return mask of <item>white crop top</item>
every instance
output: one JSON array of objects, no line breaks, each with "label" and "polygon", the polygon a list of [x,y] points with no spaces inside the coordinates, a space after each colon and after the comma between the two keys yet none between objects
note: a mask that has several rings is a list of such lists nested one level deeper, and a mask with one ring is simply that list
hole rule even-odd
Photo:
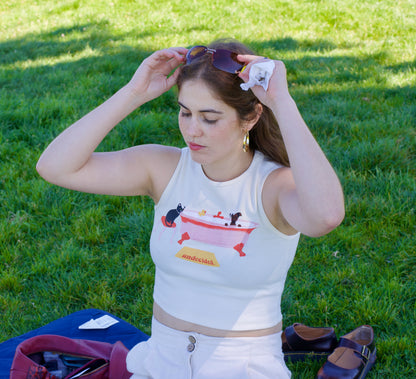
[{"label": "white crop top", "polygon": [[282,166],[266,160],[263,154],[257,151],[249,168],[241,176],[226,182],[214,182],[207,178],[200,165],[192,160],[188,148],[184,148],[177,167],[159,202],[155,207],[154,224],[150,242],[151,255],[156,267],[154,299],[166,312],[179,319],[213,328],[229,330],[251,330],[271,327],[282,319],[280,303],[286,276],[295,254],[300,234],[288,236],[275,229],[266,216],[262,205],[261,194],[263,185],[270,172]]}]

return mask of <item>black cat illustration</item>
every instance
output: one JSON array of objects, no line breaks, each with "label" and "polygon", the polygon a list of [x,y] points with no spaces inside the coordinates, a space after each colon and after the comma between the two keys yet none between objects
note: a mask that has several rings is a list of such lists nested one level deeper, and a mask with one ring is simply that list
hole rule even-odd
[{"label": "black cat illustration", "polygon": [[162,223],[167,227],[176,227],[175,221],[178,216],[182,213],[185,208],[185,207],[180,204],[182,203],[179,203],[176,209],[172,209],[167,212],[166,216],[163,216],[162,219]]},{"label": "black cat illustration", "polygon": [[[231,221],[230,226],[233,225],[233,226],[237,225],[237,221],[241,215],[241,212],[236,212],[238,213],[230,213]],[[226,223],[225,226],[228,226],[228,223]],[[238,226],[240,226],[239,224]]]},{"label": "black cat illustration", "polygon": [[231,220],[230,226],[231,224],[231,226],[235,226],[238,219],[242,214],[239,212],[238,212],[234,214],[230,214]]}]

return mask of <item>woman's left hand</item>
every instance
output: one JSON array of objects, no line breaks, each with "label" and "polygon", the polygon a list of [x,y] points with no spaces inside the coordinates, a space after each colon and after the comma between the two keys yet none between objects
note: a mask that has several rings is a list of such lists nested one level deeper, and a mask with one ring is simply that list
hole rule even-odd
[{"label": "woman's left hand", "polygon": [[[267,91],[257,85],[252,87],[252,91],[263,104],[271,109],[277,121],[288,155],[290,163],[290,168],[279,169],[269,176],[263,190],[263,199],[267,204],[264,208],[274,210],[279,209],[280,214],[274,216],[279,218],[283,216],[287,223],[302,234],[315,237],[324,235],[340,224],[345,214],[343,192],[338,178],[334,170],[304,121],[294,101],[289,94],[285,67],[282,61],[274,61],[275,65]],[[245,55],[238,55],[237,59],[247,64],[247,68],[238,76],[248,82],[251,65],[266,59],[257,56]]]},{"label": "woman's left hand", "polygon": [[[288,86],[285,66],[283,62],[278,60],[273,60],[275,65],[273,73],[269,80],[269,84],[266,92],[262,86],[257,85],[251,88],[251,89],[261,103],[271,108],[281,99],[286,98],[290,95],[288,90]],[[237,59],[246,64],[245,70],[239,74],[240,78],[247,82],[249,81],[249,73],[253,64],[268,61],[269,59],[253,55],[238,55]]]}]

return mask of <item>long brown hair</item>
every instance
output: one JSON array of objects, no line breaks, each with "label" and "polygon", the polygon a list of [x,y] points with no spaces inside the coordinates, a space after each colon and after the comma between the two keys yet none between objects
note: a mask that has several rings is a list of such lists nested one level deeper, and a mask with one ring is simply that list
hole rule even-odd
[{"label": "long brown hair", "polygon": [[[211,62],[212,58],[210,54],[206,54],[189,64],[184,65],[181,69],[177,82],[179,92],[184,82],[188,80],[195,80],[199,79],[204,81],[218,98],[228,105],[235,109],[241,121],[249,121],[256,118],[259,101],[252,91],[243,91],[239,85],[244,82],[235,74],[231,74],[220,70],[214,67]],[[250,142],[249,146],[253,151],[258,150],[271,160],[289,167],[289,161],[286,149],[280,131],[278,124],[270,108],[262,104],[263,110],[261,116],[253,128],[249,131]],[[218,40],[207,46],[212,49],[226,49],[239,54],[254,54],[246,45],[234,40]]]}]

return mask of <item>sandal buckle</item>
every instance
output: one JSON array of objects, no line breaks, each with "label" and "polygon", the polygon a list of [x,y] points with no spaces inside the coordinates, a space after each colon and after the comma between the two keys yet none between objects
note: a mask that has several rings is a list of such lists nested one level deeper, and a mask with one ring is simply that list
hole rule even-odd
[{"label": "sandal buckle", "polygon": [[366,360],[369,360],[370,358],[370,353],[371,353],[367,346],[365,345],[362,347],[361,354]]}]

